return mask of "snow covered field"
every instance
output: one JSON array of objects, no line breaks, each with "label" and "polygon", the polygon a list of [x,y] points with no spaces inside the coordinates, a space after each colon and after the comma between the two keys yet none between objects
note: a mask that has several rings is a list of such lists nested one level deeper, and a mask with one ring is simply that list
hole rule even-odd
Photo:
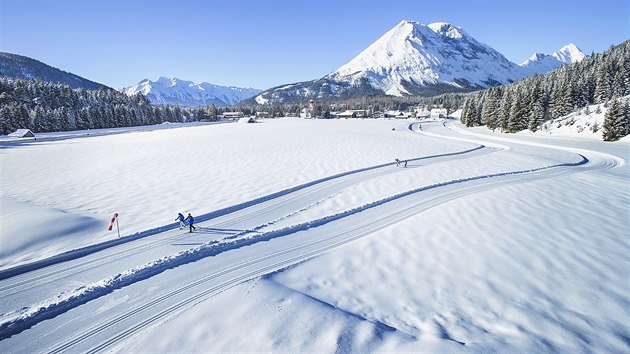
[{"label": "snow covered field", "polygon": [[[2,204],[0,275],[0,352],[66,351],[169,352],[367,352],[377,351],[418,352],[630,352],[630,171],[628,166],[629,142],[610,143],[573,137],[493,134],[482,128],[466,129],[455,123],[390,120],[315,120],[283,119],[251,124],[179,125],[107,135],[53,139],[17,144],[2,142],[0,180]],[[191,234],[176,227],[177,212],[194,214],[199,231]],[[119,213],[121,238],[105,228],[114,212]],[[397,158],[408,161],[406,168],[392,163]]]}]

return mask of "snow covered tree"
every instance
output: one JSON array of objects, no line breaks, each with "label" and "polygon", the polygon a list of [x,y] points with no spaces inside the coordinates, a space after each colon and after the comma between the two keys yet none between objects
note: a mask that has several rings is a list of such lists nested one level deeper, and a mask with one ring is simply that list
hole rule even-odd
[{"label": "snow covered tree", "polygon": [[523,103],[523,93],[520,91],[516,91],[512,104],[510,108],[510,115],[508,121],[508,126],[507,128],[508,132],[514,133],[523,130],[527,128],[527,123],[524,104]]},{"label": "snow covered tree", "polygon": [[538,101],[533,103],[529,116],[529,120],[528,127],[530,131],[535,132],[538,130],[544,120],[544,112],[543,105]]},{"label": "snow covered tree", "polygon": [[630,117],[626,105],[621,105],[618,99],[613,99],[605,115],[603,127],[603,139],[606,141],[616,141],[630,133]]},{"label": "snow covered tree", "polygon": [[499,92],[499,89],[490,89],[485,97],[483,104],[483,108],[482,112],[481,123],[486,126],[490,129],[495,130],[499,125],[497,97],[497,93]]},{"label": "snow covered tree", "polygon": [[468,108],[465,121],[466,126],[471,127],[475,126],[479,126],[481,122],[478,116],[478,105],[476,101],[476,99],[472,99],[468,106]]},{"label": "snow covered tree", "polygon": [[594,103],[603,103],[609,99],[610,74],[607,69],[605,62],[601,62],[598,66],[596,74],[596,84],[594,92]]},{"label": "snow covered tree", "polygon": [[13,125],[12,112],[11,108],[9,106],[5,105],[1,107],[0,108],[0,134],[5,134],[10,133]]},{"label": "snow covered tree", "polygon": [[510,115],[510,111],[512,103],[512,95],[510,90],[508,89],[505,93],[502,100],[498,118],[499,118],[499,126],[503,132],[508,132],[508,124]]},{"label": "snow covered tree", "polygon": [[[622,96],[630,94],[630,41],[626,41],[601,54],[594,54],[582,61],[558,68],[546,74],[536,75],[511,84],[468,94],[461,121],[468,125],[477,125],[469,110],[473,105],[478,112],[481,106],[481,111],[476,117],[489,128],[500,127],[503,132],[516,132],[528,128],[532,130],[538,129],[547,120],[558,118],[593,103],[608,103],[613,95]],[[500,90],[495,103],[492,99],[494,90]],[[496,123],[493,119],[493,105],[496,105]],[[600,113],[602,109],[598,106],[596,113]]]},{"label": "snow covered tree", "polygon": [[47,118],[45,117],[45,113],[42,107],[43,106],[37,105],[31,114],[31,121],[32,121],[31,125],[32,129],[39,132],[43,132],[48,131],[47,128]]}]

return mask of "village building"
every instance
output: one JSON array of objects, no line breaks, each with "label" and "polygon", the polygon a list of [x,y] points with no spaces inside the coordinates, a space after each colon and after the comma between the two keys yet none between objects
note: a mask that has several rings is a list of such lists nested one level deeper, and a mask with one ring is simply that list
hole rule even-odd
[{"label": "village building", "polygon": [[387,118],[397,118],[406,119],[411,117],[411,113],[410,112],[396,111],[388,111],[384,112],[384,117]]},{"label": "village building", "polygon": [[314,118],[314,110],[311,108],[303,108],[300,112],[300,117],[303,118]]},{"label": "village building", "polygon": [[415,117],[419,119],[428,118],[431,116],[431,112],[427,106],[419,106],[415,108],[414,107],[414,111]]},{"label": "village building", "polygon": [[347,111],[334,113],[334,115],[338,118],[365,118],[370,116],[370,115],[368,110],[345,110]]},{"label": "village building", "polygon": [[431,108],[431,113],[430,117],[433,119],[442,118],[446,118],[448,115],[448,110],[445,108],[433,108],[432,110]]},{"label": "village building", "polygon": [[304,108],[300,111],[300,117],[303,118],[314,118],[316,117],[314,100],[310,99],[312,100],[309,100],[308,107]]},{"label": "village building", "polygon": [[225,119],[229,119],[236,120],[241,118],[245,116],[244,115],[243,112],[224,112],[222,116]]}]

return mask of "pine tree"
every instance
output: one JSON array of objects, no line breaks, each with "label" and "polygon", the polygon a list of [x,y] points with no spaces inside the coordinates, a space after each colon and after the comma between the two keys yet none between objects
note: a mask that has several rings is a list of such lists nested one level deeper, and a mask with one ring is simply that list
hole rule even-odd
[{"label": "pine tree", "polygon": [[501,107],[499,113],[499,126],[502,132],[508,132],[508,123],[510,119],[510,113],[512,102],[512,94],[510,90],[506,90],[505,94],[501,103]]},{"label": "pine tree", "polygon": [[3,105],[0,109],[0,134],[7,134],[13,131],[14,129],[12,119],[12,112],[11,108],[7,105]]},{"label": "pine tree", "polygon": [[543,121],[544,117],[544,112],[542,104],[539,102],[534,102],[534,103],[530,112],[530,116],[528,126],[529,130],[533,132],[536,132],[539,128]]},{"label": "pine tree", "polygon": [[496,94],[498,91],[498,89],[491,89],[485,97],[483,105],[482,115],[481,119],[481,123],[486,126],[490,129],[495,130],[499,125],[498,112],[497,99]]},{"label": "pine tree", "polygon": [[602,60],[597,66],[596,79],[596,83],[594,93],[594,103],[602,103],[608,100],[609,96],[609,74],[606,67],[606,62]]},{"label": "pine tree", "polygon": [[31,120],[32,122],[29,128],[35,132],[45,132],[46,130],[45,123],[45,119],[44,115],[45,113],[43,109],[40,105],[37,105],[31,114]]},{"label": "pine tree", "polygon": [[84,108],[79,111],[77,118],[76,125],[76,129],[83,130],[92,128],[88,109]]},{"label": "pine tree", "polygon": [[624,78],[624,82],[625,89],[622,95],[630,95],[630,45],[623,46],[623,48],[621,68],[622,73],[623,73],[622,77]]},{"label": "pine tree", "polygon": [[618,99],[613,99],[605,115],[603,127],[603,139],[606,141],[615,141],[627,135],[630,131],[630,120],[627,108],[620,103]]},{"label": "pine tree", "polygon": [[514,133],[523,130],[527,127],[526,117],[523,102],[522,91],[516,91],[513,102],[510,108],[510,114],[507,128],[508,132]]},{"label": "pine tree", "polygon": [[468,106],[467,115],[466,113],[465,122],[466,126],[469,127],[478,126],[477,111],[477,106],[476,99],[472,98]]}]

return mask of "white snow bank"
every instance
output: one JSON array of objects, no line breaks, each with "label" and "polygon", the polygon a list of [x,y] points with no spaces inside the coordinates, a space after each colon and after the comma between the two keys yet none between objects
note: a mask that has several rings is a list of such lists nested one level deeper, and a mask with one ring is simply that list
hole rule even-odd
[{"label": "white snow bank", "polygon": [[48,257],[75,247],[78,241],[88,234],[102,232],[106,227],[106,221],[83,215],[67,213],[61,210],[33,205],[6,198],[2,200],[2,210],[0,223],[2,227],[0,234],[0,267],[4,267],[13,263],[35,258]]}]

